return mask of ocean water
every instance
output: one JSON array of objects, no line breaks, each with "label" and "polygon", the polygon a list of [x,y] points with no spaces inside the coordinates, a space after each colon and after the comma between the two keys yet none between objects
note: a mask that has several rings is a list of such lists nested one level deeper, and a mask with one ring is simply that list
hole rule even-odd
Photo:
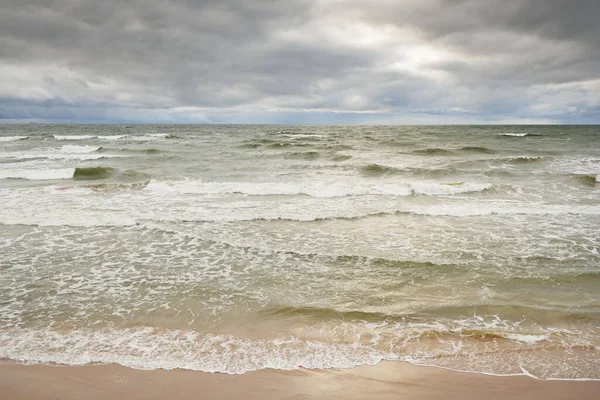
[{"label": "ocean water", "polygon": [[600,127],[550,126],[355,127],[327,126],[36,125],[0,125],[0,359],[61,364],[115,363],[140,368],[182,368],[213,372],[240,373],[259,369],[342,368],[393,360],[492,374],[525,374],[544,379],[600,379]]}]

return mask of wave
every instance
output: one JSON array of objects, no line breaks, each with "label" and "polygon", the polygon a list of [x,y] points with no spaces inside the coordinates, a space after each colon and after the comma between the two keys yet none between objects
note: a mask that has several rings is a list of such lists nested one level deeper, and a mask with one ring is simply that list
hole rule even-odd
[{"label": "wave", "polygon": [[137,190],[142,189],[146,187],[150,181],[146,181],[137,182],[129,183],[101,183],[87,184],[79,185],[78,187],[87,189],[96,190]]},{"label": "wave", "polygon": [[13,179],[36,180],[58,180],[71,179],[73,176],[74,168],[61,168],[59,169],[40,169],[42,170],[28,169],[0,170],[0,179]]},{"label": "wave", "polygon": [[78,167],[74,169],[73,175],[73,179],[78,180],[85,180],[106,179],[112,176],[116,173],[116,169],[109,167],[98,166],[94,167]]},{"label": "wave", "polygon": [[398,169],[378,164],[368,164],[370,165],[362,166],[360,170],[363,175],[372,176],[378,176],[396,173],[401,172]]},{"label": "wave", "polygon": [[337,162],[341,162],[346,161],[352,158],[352,156],[348,155],[335,155],[331,157],[331,161]]},{"label": "wave", "polygon": [[110,154],[106,154],[103,152],[101,147],[86,145],[65,145],[59,148],[45,149],[33,149],[32,151],[18,152],[3,153],[1,157],[5,159],[18,160],[23,160],[23,161],[39,159],[62,160],[97,160],[105,158],[115,158],[124,157],[124,155]]},{"label": "wave", "polygon": [[494,150],[481,146],[464,146],[462,147],[453,149],[443,148],[431,148],[419,149],[411,151],[411,154],[420,155],[430,155],[437,156],[452,155],[458,153],[488,154],[493,154],[496,152]]},{"label": "wave", "polygon": [[250,149],[261,147],[262,145],[258,143],[246,143],[239,146],[242,148],[252,148]]},{"label": "wave", "polygon": [[288,142],[290,141],[285,142],[280,140],[272,139],[268,139],[258,139],[246,142],[240,146],[243,148],[253,148],[264,147],[277,149],[281,148],[300,147],[307,147],[312,146],[312,144],[299,142]]},{"label": "wave", "polygon": [[118,169],[102,166],[97,166],[93,167],[60,168],[56,169],[26,169],[0,170],[0,179],[14,179],[37,180],[65,180],[69,179],[80,180],[94,180],[105,179],[116,176],[130,180],[134,180],[144,178],[148,178],[147,174],[129,170],[119,173]]},{"label": "wave", "polygon": [[6,153],[2,156],[15,161],[12,162],[28,161],[46,159],[55,160],[79,160],[83,161],[88,160],[98,160],[103,159],[123,157],[122,155],[106,154],[102,154],[94,152],[92,153],[72,153],[64,152],[66,153],[60,152],[55,153],[43,152],[37,153]]},{"label": "wave", "polygon": [[167,139],[176,139],[179,137],[177,135],[164,133],[154,133],[156,134],[133,135],[52,135],[57,140],[67,140],[71,141],[76,140],[87,140],[94,139],[112,141],[128,140],[133,141],[153,141]]},{"label": "wave", "polygon": [[100,140],[107,140],[112,141],[121,140],[128,137],[126,136],[128,135],[99,135],[95,137]]},{"label": "wave", "polygon": [[41,330],[14,329],[0,336],[0,357],[17,361],[71,365],[83,365],[95,363],[113,363],[135,368],[150,369],[180,369],[237,374],[264,369],[294,370],[300,368],[316,369],[331,368],[348,368],[365,364],[374,365],[385,359],[385,355],[371,347],[354,344],[339,344],[297,339],[293,337],[284,337],[273,339],[254,340],[225,334],[204,334],[191,330],[160,330],[147,327],[133,329],[105,329],[99,330],[83,329],[61,332]]},{"label": "wave", "polygon": [[3,136],[5,137],[0,137],[0,142],[6,142],[15,141],[24,140],[29,138],[29,136]]},{"label": "wave", "polygon": [[400,184],[385,183],[363,184],[341,183],[334,182],[312,183],[242,182],[206,182],[194,180],[180,181],[169,181],[163,182],[152,180],[146,189],[158,192],[188,194],[237,194],[261,196],[278,195],[288,196],[293,195],[305,195],[313,197],[339,197],[369,195],[404,196],[422,195],[427,196],[440,196],[483,191],[493,188],[491,184],[483,183],[472,183],[446,184],[425,182]]},{"label": "wave", "polygon": [[176,139],[180,138],[177,135],[164,133],[152,133],[154,134],[134,135],[130,135],[126,136],[127,141],[128,140],[135,141],[155,141],[171,139]]},{"label": "wave", "polygon": [[426,149],[422,149],[414,150],[410,153],[420,155],[449,155],[453,154],[453,151],[449,149],[437,148],[424,148]]},{"label": "wave", "polygon": [[[265,369],[287,370],[308,369],[350,368],[362,365],[374,365],[386,359],[447,367],[451,366],[458,370],[506,375],[523,374],[523,369],[541,371],[532,376],[539,378],[559,378],[598,379],[597,362],[590,364],[590,358],[572,359],[565,365],[562,354],[571,352],[584,353],[593,360],[598,351],[587,339],[575,338],[575,332],[542,328],[529,331],[520,329],[509,321],[485,321],[471,319],[466,321],[419,321],[395,324],[337,323],[339,330],[327,325],[319,327],[306,326],[292,334],[285,331],[262,338],[252,338],[224,333],[205,333],[190,329],[162,329],[145,326],[134,328],[115,328],[63,330],[11,328],[0,331],[0,358],[25,362],[82,365],[100,363],[113,363],[135,368],[150,369],[179,369],[236,374]],[[549,349],[552,353],[550,359],[545,358]]]},{"label": "wave", "polygon": [[97,151],[101,148],[97,146],[82,145],[84,146],[78,145],[63,145],[60,150],[60,152],[64,153],[81,154],[88,153],[92,153]]},{"label": "wave", "polygon": [[498,134],[501,136],[514,137],[523,137],[528,136],[528,133],[514,133],[508,132],[506,133],[502,133]]},{"label": "wave", "polygon": [[276,149],[282,148],[297,147],[308,147],[313,145],[306,143],[295,143],[283,142],[279,142],[277,143],[272,143],[267,145],[266,147]]},{"label": "wave", "polygon": [[168,151],[155,148],[134,149],[126,148],[115,148],[107,147],[101,146],[103,147],[98,147],[96,151],[100,153],[118,153],[137,154],[141,153],[150,154],[155,154],[164,153]]},{"label": "wave", "polygon": [[465,146],[458,149],[460,152],[474,153],[492,154],[496,152],[495,151],[491,149],[485,147],[477,146]]},{"label": "wave", "polygon": [[311,161],[320,158],[320,153],[315,151],[311,151],[313,152],[296,152],[288,153],[284,155],[284,158],[288,159],[301,160]]},{"label": "wave", "polygon": [[94,135],[53,135],[53,137],[57,140],[87,140],[92,139],[97,137]]},{"label": "wave", "polygon": [[504,163],[511,164],[524,164],[535,163],[543,161],[550,159],[549,157],[539,156],[520,156],[516,157],[510,157],[503,159],[502,159],[498,161],[503,161]]},{"label": "wave", "polygon": [[[132,170],[120,171],[112,167],[100,166],[96,166],[94,167],[81,167],[75,168],[73,175],[73,180],[99,180],[113,177],[117,177],[122,180],[135,181],[149,178],[149,175],[145,173]],[[112,187],[116,187],[115,185],[121,185],[120,187],[138,188],[145,187],[150,181],[146,181],[144,182],[137,182],[138,186],[131,184],[123,185],[125,184],[114,184]],[[104,187],[109,188],[110,187],[107,183]],[[101,186],[96,185],[96,188],[100,188]]]},{"label": "wave", "polygon": [[[414,312],[406,314],[392,314],[358,310],[321,307],[297,306],[283,306],[267,308],[261,312],[267,317],[282,317],[286,318],[295,317],[306,318],[319,321],[326,321],[339,320],[347,322],[355,322],[359,321],[372,323],[393,322],[401,322],[407,324],[436,320],[441,321],[467,321],[475,315],[489,316],[506,321],[514,321],[527,320],[554,324],[558,321],[573,321],[574,319],[590,321],[598,320],[600,313],[587,313],[548,309],[517,304],[495,305],[484,305],[474,304],[468,305],[429,307],[420,312]],[[502,332],[492,326],[459,326],[453,328],[445,328],[435,332],[440,333],[458,334],[473,337],[501,337],[508,338],[506,334],[517,334],[517,332]],[[425,267],[431,269],[431,265]],[[393,264],[404,264],[399,262]],[[418,266],[421,263],[414,263]],[[423,333],[427,333],[427,329]]]},{"label": "wave", "polygon": [[502,133],[498,134],[499,136],[512,137],[540,137],[545,135],[540,134],[521,132],[523,133],[516,133],[508,132],[506,133]]},{"label": "wave", "polygon": [[587,186],[594,186],[598,183],[600,178],[600,174],[598,175],[577,174],[573,174],[573,178],[579,182]]}]

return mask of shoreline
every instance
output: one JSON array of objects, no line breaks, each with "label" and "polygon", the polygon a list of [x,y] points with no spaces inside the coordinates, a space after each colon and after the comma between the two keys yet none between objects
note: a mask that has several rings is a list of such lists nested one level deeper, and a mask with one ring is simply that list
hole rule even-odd
[{"label": "shoreline", "polygon": [[500,376],[458,371],[442,368],[416,365],[400,361],[385,361],[373,366],[362,366],[346,369],[301,369],[288,371],[268,369],[234,375],[186,370],[141,370],[113,364],[78,366],[60,366],[37,364],[21,364],[7,359],[0,363],[0,397],[5,400],[78,399],[165,399],[173,400],[210,399],[349,399],[395,399],[399,398],[461,400],[488,398],[497,399],[597,399],[600,388],[600,380],[542,380],[524,375],[512,376]]}]

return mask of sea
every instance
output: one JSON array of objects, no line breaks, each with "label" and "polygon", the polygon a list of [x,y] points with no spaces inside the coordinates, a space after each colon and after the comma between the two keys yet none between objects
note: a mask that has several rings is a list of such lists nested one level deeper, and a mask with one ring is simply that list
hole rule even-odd
[{"label": "sea", "polygon": [[115,363],[141,369],[184,369],[235,374],[268,368],[280,370],[342,368],[396,361],[495,375],[526,375],[542,379],[600,379],[600,126],[324,126],[230,125],[0,125],[0,359],[29,363],[72,365]]}]

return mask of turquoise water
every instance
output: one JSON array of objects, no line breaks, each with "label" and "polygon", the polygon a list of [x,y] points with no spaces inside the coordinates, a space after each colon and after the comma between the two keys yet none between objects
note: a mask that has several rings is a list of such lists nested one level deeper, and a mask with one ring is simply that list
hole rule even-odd
[{"label": "turquoise water", "polygon": [[77,364],[114,362],[140,368],[179,368],[236,373],[265,368],[281,369],[346,367],[395,360],[494,374],[527,374],[542,378],[600,379],[600,127],[559,126],[345,127],[322,126],[0,125],[0,346],[0,357],[29,362]]}]

